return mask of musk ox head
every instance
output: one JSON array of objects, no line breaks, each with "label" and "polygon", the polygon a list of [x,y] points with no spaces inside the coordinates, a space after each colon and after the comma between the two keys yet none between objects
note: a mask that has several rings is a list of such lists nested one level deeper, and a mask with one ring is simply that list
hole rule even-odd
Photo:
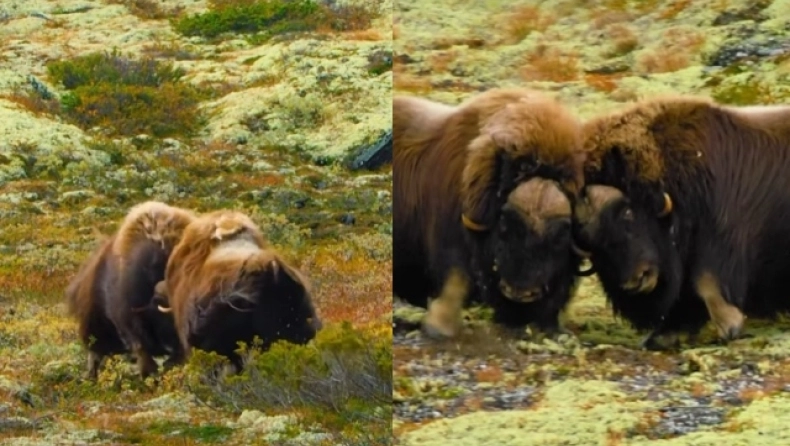
[{"label": "musk ox head", "polygon": [[462,176],[462,223],[476,237],[483,240],[487,253],[483,267],[490,267],[498,278],[498,289],[509,299],[524,303],[539,300],[560,280],[566,281],[569,274],[573,275],[580,259],[573,253],[571,231],[572,199],[583,185],[584,154],[581,150],[581,126],[577,119],[557,101],[537,94],[528,94],[502,108],[481,123],[479,136],[470,142],[466,164]]},{"label": "musk ox head", "polygon": [[503,206],[497,223],[488,236],[493,256],[493,270],[499,278],[498,287],[502,294],[509,299],[525,303],[535,301],[547,294],[557,275],[566,276],[573,261],[574,254],[571,249],[571,203],[555,181],[540,178],[532,178],[516,187],[508,196]]},{"label": "musk ox head", "polygon": [[198,301],[190,325],[189,343],[201,349],[228,354],[237,348],[236,341],[251,342],[254,337],[260,337],[264,349],[277,340],[286,340],[293,343],[304,344],[310,341],[323,326],[313,305],[307,281],[299,272],[275,256],[264,264],[242,270],[239,280],[228,294],[219,295],[211,299]]},{"label": "musk ox head", "polygon": [[257,335],[266,347],[277,340],[285,340],[295,343],[305,343],[312,339],[321,326],[312,303],[308,282],[299,271],[289,265],[269,247],[260,230],[250,218],[240,212],[224,210],[205,214],[188,226],[180,243],[175,249],[168,262],[165,282],[157,285],[155,296],[160,311],[173,313],[182,343],[187,350],[192,347],[215,352],[228,357],[238,365],[239,358],[234,352],[239,341],[250,343]]},{"label": "musk ox head", "polygon": [[630,294],[644,294],[653,292],[659,284],[663,264],[672,244],[671,216],[673,204],[670,196],[666,193],[642,196],[636,203],[617,188],[603,185],[587,185],[575,208],[576,242],[581,248],[591,253],[591,260],[602,281]]}]

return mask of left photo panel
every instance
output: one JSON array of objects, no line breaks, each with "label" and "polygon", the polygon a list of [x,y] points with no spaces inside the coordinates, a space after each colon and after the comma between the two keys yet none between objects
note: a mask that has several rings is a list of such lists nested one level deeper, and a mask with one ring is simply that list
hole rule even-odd
[{"label": "left photo panel", "polygon": [[0,444],[71,445],[387,445],[392,443],[392,0],[62,0],[0,1],[0,397]]}]

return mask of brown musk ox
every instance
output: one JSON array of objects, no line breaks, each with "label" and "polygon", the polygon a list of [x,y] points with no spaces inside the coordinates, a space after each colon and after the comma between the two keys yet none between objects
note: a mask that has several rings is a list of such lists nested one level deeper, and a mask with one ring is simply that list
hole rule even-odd
[{"label": "brown musk ox", "polygon": [[[571,297],[581,259],[572,247],[571,216],[574,197],[583,184],[581,123],[556,100],[529,89],[501,88],[481,93],[455,107],[412,96],[395,96],[393,107],[393,204],[393,277],[394,293],[411,304],[429,308],[423,327],[429,335],[453,337],[461,327],[460,313],[463,306],[474,300],[489,304],[494,310],[494,320],[505,327],[520,328],[532,323],[543,332],[560,331],[558,316]],[[436,297],[429,305],[429,297]]]},{"label": "brown musk ox", "polygon": [[67,287],[65,294],[69,312],[79,323],[79,338],[88,350],[87,377],[96,379],[103,358],[110,355],[132,353],[136,356],[140,375],[145,378],[158,370],[153,356],[170,355],[167,366],[178,362],[181,352],[171,316],[160,314],[152,301],[156,284],[164,278],[168,257],[184,229],[196,216],[191,211],[170,206],[162,202],[148,201],[135,206],[128,212],[116,233],[103,241],[82,265]]},{"label": "brown musk ox", "polygon": [[185,230],[181,241],[175,248],[168,262],[164,284],[156,286],[157,298],[164,298],[168,304],[158,306],[161,312],[172,314],[181,344],[187,355],[194,348],[217,353],[228,358],[238,372],[242,367],[242,359],[237,352],[239,342],[251,343],[257,336],[262,342],[262,348],[266,348],[279,339],[303,345],[313,339],[322,325],[313,306],[309,282],[307,278],[269,246],[257,225],[245,213],[229,210],[220,210],[203,215],[190,224]]},{"label": "brown musk ox", "polygon": [[693,336],[711,319],[721,339],[728,340],[740,335],[746,314],[765,318],[790,309],[786,291],[790,285],[790,231],[786,230],[790,206],[790,107],[727,107],[704,98],[673,96],[644,100],[621,111],[591,120],[584,126],[587,155],[585,192],[575,207],[577,244],[591,252],[591,259],[613,308],[640,330],[652,330],[643,343],[647,348],[664,348],[676,341],[681,332]]}]

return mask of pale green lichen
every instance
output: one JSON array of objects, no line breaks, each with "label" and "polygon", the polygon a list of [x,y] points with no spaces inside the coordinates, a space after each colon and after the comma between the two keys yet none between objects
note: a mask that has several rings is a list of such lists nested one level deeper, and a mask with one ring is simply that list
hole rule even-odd
[{"label": "pale green lichen", "polygon": [[452,420],[437,421],[401,437],[401,443],[405,446],[415,445],[428,446],[451,444],[461,446],[485,445],[524,446],[552,445],[583,446],[605,445],[607,434],[616,435],[636,427],[643,419],[643,411],[651,405],[616,389],[616,384],[603,381],[581,381],[570,380],[548,385],[543,398],[534,409],[499,412],[482,412],[464,415]]}]

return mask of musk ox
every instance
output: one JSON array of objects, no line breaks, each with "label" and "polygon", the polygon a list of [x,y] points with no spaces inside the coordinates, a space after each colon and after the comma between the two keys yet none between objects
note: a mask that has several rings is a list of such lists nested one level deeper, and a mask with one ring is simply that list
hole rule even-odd
[{"label": "musk ox", "polygon": [[[558,316],[570,298],[581,259],[572,249],[571,214],[574,197],[583,184],[580,122],[557,101],[528,89],[493,89],[478,95],[457,106],[451,106],[411,96],[395,96],[393,107],[393,199],[394,293],[411,304],[429,308],[423,327],[430,335],[453,337],[461,326],[460,313],[463,305],[473,298],[488,303],[494,308],[495,321],[507,327],[522,328],[531,322],[545,333],[560,330]],[[429,305],[428,297],[437,297]]]},{"label": "musk ox", "polygon": [[724,341],[739,336],[746,315],[771,316],[790,307],[786,294],[790,281],[790,233],[785,228],[790,210],[790,107],[728,107],[698,97],[665,97],[640,102],[620,112],[594,119],[585,126],[587,158],[585,198],[578,202],[576,210],[576,243],[591,251],[591,259],[615,311],[641,330],[653,330],[643,344],[649,348],[664,348],[681,332],[694,336],[710,319]]},{"label": "musk ox", "polygon": [[87,377],[96,379],[102,361],[105,356],[132,352],[136,357],[141,377],[147,377],[158,369],[152,357],[170,354],[167,365],[177,362],[181,353],[171,317],[158,312],[152,301],[155,285],[163,279],[168,257],[187,224],[196,217],[192,212],[150,200],[133,207],[126,216],[117,232],[102,242],[81,267],[66,289],[67,304],[71,315],[79,322],[79,339],[88,349]]},{"label": "musk ox", "polygon": [[238,372],[242,367],[242,359],[236,352],[240,341],[250,343],[257,335],[265,348],[279,339],[302,344],[314,338],[321,325],[313,305],[308,281],[304,275],[289,264],[269,246],[259,229],[249,217],[237,211],[221,210],[203,215],[189,225],[168,261],[164,283],[156,288],[158,297],[164,297],[169,304],[158,306],[161,312],[172,314],[181,344],[187,355],[192,348],[215,352],[228,358]]}]

